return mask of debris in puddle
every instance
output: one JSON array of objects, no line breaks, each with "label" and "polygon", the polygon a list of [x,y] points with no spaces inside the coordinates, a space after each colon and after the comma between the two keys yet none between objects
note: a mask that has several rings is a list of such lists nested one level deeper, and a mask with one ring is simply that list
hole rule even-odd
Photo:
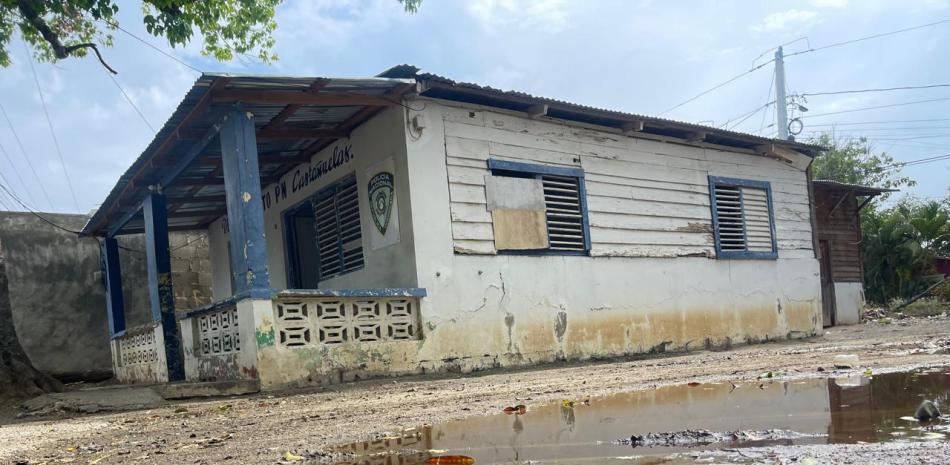
[{"label": "debris in puddle", "polygon": [[641,435],[634,435],[626,439],[620,439],[616,443],[638,447],[689,447],[707,445],[716,443],[783,440],[816,437],[823,437],[823,434],[808,434],[787,430],[774,429],[755,431],[749,431],[715,432],[702,429],[673,432],[649,433]]},{"label": "debris in puddle", "polygon": [[694,381],[687,383],[687,386],[693,387],[701,385],[702,383]]},{"label": "debris in puddle", "polygon": [[509,414],[516,414],[520,415],[526,413],[526,406],[522,404],[517,404],[519,405],[505,407],[503,410],[504,413]]},{"label": "debris in puddle", "polygon": [[841,369],[856,368],[859,364],[859,358],[857,355],[849,354],[844,354],[835,356],[833,362],[835,368]]},{"label": "debris in puddle", "polygon": [[561,401],[561,403],[562,407],[569,408],[573,408],[575,405],[575,401],[571,400],[566,400],[566,399]]},{"label": "debris in puddle", "polygon": [[920,421],[928,421],[938,419],[941,415],[941,414],[936,404],[930,400],[924,400],[917,409],[913,417]]},{"label": "debris in puddle", "polygon": [[475,463],[475,459],[471,457],[462,455],[447,455],[443,456],[436,456],[428,458],[424,463],[431,465],[470,465]]}]

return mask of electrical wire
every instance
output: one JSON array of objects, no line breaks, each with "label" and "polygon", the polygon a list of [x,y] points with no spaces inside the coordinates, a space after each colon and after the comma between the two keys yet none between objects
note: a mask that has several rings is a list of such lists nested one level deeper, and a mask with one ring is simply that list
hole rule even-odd
[{"label": "electrical wire", "polygon": [[149,47],[165,56],[194,71],[203,75],[203,71],[193,66],[169,53],[162,50],[144,39],[120,26],[117,22],[113,21],[101,20],[111,26],[130,36]]},{"label": "electrical wire", "polygon": [[[1,142],[0,144],[0,153],[2,153],[4,157],[10,165],[13,172],[23,188],[23,190],[26,194],[30,201],[35,204],[36,202],[28,188],[28,186],[25,182],[20,173],[9,154]],[[7,182],[8,186],[13,184],[8,181]],[[6,178],[1,175],[4,173],[0,172],[0,177]]]},{"label": "electrical wire", "polygon": [[43,110],[51,135],[63,172],[66,182],[74,203],[77,212],[81,212],[72,182],[69,174],[67,168],[57,136],[50,118],[46,103],[44,94],[40,85],[33,61],[32,55],[30,55],[28,47],[24,40],[23,44],[28,56],[28,61],[39,95]]},{"label": "electrical wire", "polygon": [[[783,55],[783,58],[786,58],[859,42],[892,35],[915,30],[946,23],[950,23],[950,19],[945,19],[939,21],[888,32],[858,38],[813,48],[809,45],[808,49]],[[661,112],[656,116],[661,116],[695,100],[709,93],[735,81],[742,77],[776,61],[774,58],[766,62],[756,66],[690,98]]]},{"label": "electrical wire", "polygon": [[725,81],[692,97],[657,114],[657,116],[661,116],[685,105],[705,95],[731,83],[768,65],[776,61],[773,59],[756,66]]},{"label": "electrical wire", "polygon": [[2,113],[5,119],[17,145],[32,174],[46,201],[51,210],[54,209],[53,204],[48,193],[36,171],[18,134],[12,123],[12,122],[2,103],[0,103],[0,113]]},{"label": "electrical wire", "polygon": [[784,56],[786,58],[809,53],[859,42],[879,38],[915,30],[942,24],[950,23],[950,19],[945,19],[925,24],[887,32],[830,44],[821,47],[811,48],[801,51],[791,53]]},{"label": "electrical wire", "polygon": [[802,118],[811,118],[834,115],[861,111],[904,106],[950,100],[950,97],[945,97],[943,98],[938,98],[893,104],[892,104],[860,108],[823,113],[806,115],[803,115]]},{"label": "electrical wire", "polygon": [[35,211],[31,208],[11,191],[9,188],[2,184],[0,184],[0,189],[6,192],[7,195],[13,199],[30,213],[44,222],[56,228],[72,234],[80,235],[80,232],[62,226],[49,219]]},{"label": "electrical wire", "polygon": [[950,87],[950,84],[930,84],[932,85],[912,86],[907,86],[884,88],[876,88],[853,90],[832,91],[822,92],[810,92],[801,94],[802,97],[811,96],[838,95],[845,94],[880,92],[908,90],[915,90]]},{"label": "electrical wire", "polygon": [[935,122],[950,121],[950,118],[937,118],[935,119],[924,119],[902,120],[889,120],[848,122],[825,123],[819,124],[811,124],[809,125],[815,127],[838,126],[863,125],[866,124],[891,124],[904,123],[927,122]]},{"label": "electrical wire", "polygon": [[113,75],[113,74],[105,70],[105,74],[108,75],[112,82],[113,82],[125,99],[138,115],[144,123],[153,133],[158,133],[155,129],[149,122],[143,113],[136,105],[119,83]]},{"label": "electrical wire", "polygon": [[[771,78],[766,100],[768,101],[771,99],[772,91],[774,87],[776,75],[776,70],[773,68],[772,78]],[[762,119],[760,122],[760,126],[764,127],[766,121],[769,116],[770,112],[765,110],[762,115]],[[762,128],[755,132],[758,133]],[[807,37],[805,40],[807,41]]]}]

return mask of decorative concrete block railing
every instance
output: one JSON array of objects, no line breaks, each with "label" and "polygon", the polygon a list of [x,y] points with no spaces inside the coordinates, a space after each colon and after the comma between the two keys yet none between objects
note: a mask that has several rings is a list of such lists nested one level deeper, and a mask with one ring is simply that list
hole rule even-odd
[{"label": "decorative concrete block railing", "polygon": [[287,348],[342,344],[350,342],[367,343],[421,339],[419,301],[425,294],[425,289],[371,289],[367,290],[289,290],[278,293],[274,303],[274,319],[276,328],[275,341],[278,346]]},{"label": "decorative concrete block railing", "polygon": [[196,316],[197,339],[198,343],[195,355],[200,356],[219,355],[237,352],[241,350],[237,307],[233,304],[216,309],[212,312]]},{"label": "decorative concrete block railing", "polygon": [[164,347],[164,342],[161,325],[157,323],[151,323],[129,329],[115,336],[112,341],[112,349],[114,368],[116,377],[120,382],[129,383],[151,383],[166,382],[168,378]]},{"label": "decorative concrete block railing", "polygon": [[[246,378],[248,374],[242,374],[240,357],[242,345],[241,328],[239,322],[239,312],[237,303],[231,299],[178,314],[181,335],[186,379],[193,381],[209,381],[232,380]],[[254,357],[253,350],[249,357]]]}]

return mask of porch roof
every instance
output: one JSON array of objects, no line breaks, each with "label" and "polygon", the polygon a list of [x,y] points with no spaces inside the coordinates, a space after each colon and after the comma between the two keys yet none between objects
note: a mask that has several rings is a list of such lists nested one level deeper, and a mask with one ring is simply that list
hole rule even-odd
[{"label": "porch roof", "polygon": [[203,74],[196,81],[172,115],[148,146],[119,180],[100,207],[83,228],[83,235],[106,235],[142,232],[144,227],[140,206],[152,185],[160,185],[167,199],[169,230],[202,229],[225,213],[224,186],[217,126],[224,114],[237,103],[253,115],[257,134],[261,181],[266,186],[337,139],[347,137],[351,131],[387,106],[398,105],[404,93],[415,89],[415,80],[392,78],[346,78],[247,76],[224,74]]},{"label": "porch roof", "polygon": [[422,96],[495,107],[569,121],[616,128],[627,134],[638,133],[699,143],[740,148],[750,153],[766,154],[778,149],[790,149],[809,156],[819,155],[825,147],[769,138],[689,123],[593,107],[512,91],[505,91],[471,83],[459,82],[434,74],[422,73],[412,65],[398,65],[372,78],[348,78],[245,76],[226,74],[203,74],[194,84],[178,107],[149,145],[120,179],[82,231],[84,235],[110,235],[142,232],[144,227],[140,205],[152,186],[159,184],[167,199],[169,230],[202,229],[225,213],[224,189],[217,126],[224,113],[238,103],[255,117],[262,187],[266,186],[337,139],[347,137],[352,130],[387,106],[400,104],[404,93],[415,92]]}]

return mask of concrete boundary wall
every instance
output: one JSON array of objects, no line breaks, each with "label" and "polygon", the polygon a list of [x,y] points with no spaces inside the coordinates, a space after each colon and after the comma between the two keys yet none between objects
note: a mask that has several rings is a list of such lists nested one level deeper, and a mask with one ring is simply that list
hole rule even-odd
[{"label": "concrete boundary wall", "polygon": [[[14,322],[23,347],[37,368],[65,380],[102,379],[112,375],[113,366],[107,320],[98,241],[93,238],[80,238],[74,234],[54,227],[32,214],[21,212],[0,212],[0,239],[7,257]],[[194,308],[210,302],[210,263],[207,250],[207,235],[202,231],[171,234],[173,277],[177,307]],[[126,236],[119,240],[127,324],[130,328],[147,323],[150,317],[142,236]],[[88,219],[86,215],[41,213],[44,217],[67,229],[79,231]]]}]

